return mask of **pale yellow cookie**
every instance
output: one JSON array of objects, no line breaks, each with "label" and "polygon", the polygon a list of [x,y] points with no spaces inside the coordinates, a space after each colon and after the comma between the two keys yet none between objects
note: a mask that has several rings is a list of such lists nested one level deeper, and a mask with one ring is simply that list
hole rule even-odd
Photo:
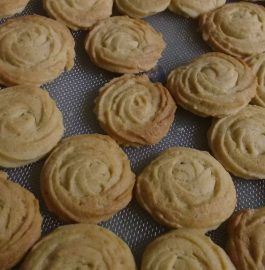
[{"label": "pale yellow cookie", "polygon": [[221,6],[225,4],[226,0],[199,0],[201,1],[195,0],[171,0],[169,7],[169,10],[177,14],[188,17],[195,18],[196,18],[201,15],[216,9]]},{"label": "pale yellow cookie", "polygon": [[264,244],[265,238],[265,208],[261,208],[257,209],[244,209],[237,213],[233,215],[233,216],[229,223],[228,229],[229,235],[227,245],[227,250],[228,254],[235,265],[237,269],[244,270],[261,270],[265,269],[265,248]]},{"label": "pale yellow cookie", "polygon": [[236,202],[236,191],[232,179],[219,162],[212,157],[209,153],[189,148],[176,147],[167,150],[161,154],[147,166],[137,178],[136,189],[136,197],[141,206],[148,211],[151,216],[160,223],[173,228],[181,228],[198,229],[203,231],[207,231],[216,228],[232,214],[235,208]]},{"label": "pale yellow cookie", "polygon": [[200,28],[202,32],[203,39],[215,50],[223,52],[240,58],[244,58],[254,54],[265,52],[265,9],[263,6],[251,3],[243,2],[238,3],[233,3],[227,4],[220,8],[202,16],[200,20]]},{"label": "pale yellow cookie", "polygon": [[131,170],[129,161],[126,155],[112,139],[108,136],[94,134],[92,135],[82,135],[70,137],[63,140],[54,150],[48,158],[45,163],[41,173],[41,190],[48,209],[60,217],[65,220],[83,223],[97,223],[101,221],[106,220],[123,208],[130,202],[135,181],[135,177]]},{"label": "pale yellow cookie", "polygon": [[125,242],[109,230],[103,228],[95,225],[81,224],[73,225],[61,226],[38,242],[33,248],[26,258],[20,269],[21,270],[66,270],[70,269],[113,270],[136,270],[135,262],[132,254],[129,248]]},{"label": "pale yellow cookie", "polygon": [[201,56],[188,65],[179,67],[171,72],[168,78],[167,87],[174,97],[177,103],[187,110],[192,112],[200,116],[206,117],[211,116],[220,118],[231,114],[235,114],[247,105],[255,95],[257,84],[255,75],[247,65],[241,61],[228,55],[221,53],[208,53]]},{"label": "pale yellow cookie", "polygon": [[112,12],[113,0],[78,0],[80,1],[72,0],[43,0],[43,4],[45,9],[51,17],[55,18],[56,20],[60,21],[73,30],[77,30],[81,29],[85,30],[90,28],[94,24],[99,21],[107,18],[111,16]]},{"label": "pale yellow cookie", "polygon": [[96,24],[89,33],[85,42],[85,48],[92,62],[98,66],[109,71],[120,73],[137,73],[150,70],[156,65],[165,47],[165,43],[160,33],[159,33],[146,22],[138,19],[134,19],[124,16],[115,16],[117,17],[112,17]]},{"label": "pale yellow cookie", "polygon": [[153,84],[146,75],[139,76],[131,75],[126,75],[114,79],[100,89],[100,93],[96,101],[95,113],[103,129],[120,144],[137,146],[141,145],[156,144],[167,134],[174,119],[176,108],[175,103],[168,90],[159,83]]},{"label": "pale yellow cookie", "polygon": [[143,255],[141,267],[141,270],[236,270],[229,258],[223,249],[215,244],[210,238],[194,230],[186,230],[183,229],[179,230],[173,231],[159,237],[148,245]]},{"label": "pale yellow cookie", "polygon": [[19,13],[23,11],[27,4],[28,4],[29,0],[1,0],[0,3],[0,18],[11,16],[17,13]]},{"label": "pale yellow cookie", "polygon": [[41,234],[41,226],[42,218],[40,214],[38,201],[31,192],[28,191],[19,185],[7,179],[7,174],[0,170],[0,248],[0,270],[6,270],[10,269],[18,263],[36,241],[37,241]]},{"label": "pale yellow cookie", "polygon": [[116,5],[119,11],[123,14],[125,14],[131,17],[137,18],[141,18],[153,15],[160,12],[164,11],[168,6],[171,0],[121,0],[115,0]]},{"label": "pale yellow cookie", "polygon": [[213,122],[208,134],[208,138],[209,144],[214,155],[222,164],[230,172],[237,176],[248,179],[264,179],[265,177],[265,130],[265,109],[254,105],[250,105],[245,108],[235,115],[230,116]]},{"label": "pale yellow cookie", "polygon": [[65,69],[70,70],[74,63],[74,40],[69,30],[62,24],[54,20],[42,16],[30,15],[11,19],[0,25],[0,83],[4,85],[31,84],[41,85],[58,77]]},{"label": "pale yellow cookie", "polygon": [[51,98],[47,91],[41,89],[35,86],[16,86],[0,90],[0,167],[5,167],[9,168],[22,166],[31,163],[40,159],[50,151],[58,143],[62,136],[64,131],[62,115],[55,103]]}]

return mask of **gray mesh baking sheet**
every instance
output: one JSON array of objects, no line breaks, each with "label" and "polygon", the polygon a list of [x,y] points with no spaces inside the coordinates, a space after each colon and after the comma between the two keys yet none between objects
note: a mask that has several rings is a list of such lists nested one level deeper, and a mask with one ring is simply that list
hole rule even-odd
[{"label": "gray mesh baking sheet", "polygon": [[[76,43],[76,53],[75,66],[70,72],[66,72],[57,79],[43,86],[55,100],[64,117],[65,129],[65,137],[76,134],[99,133],[104,133],[100,127],[93,112],[94,100],[98,94],[98,89],[117,75],[102,70],[91,63],[85,52],[84,47],[85,32],[79,31],[73,33]],[[178,16],[166,11],[146,19],[156,30],[162,32],[167,45],[162,57],[156,68],[148,73],[152,80],[163,82],[170,71],[180,65],[188,63],[194,58],[211,50],[208,46],[202,41],[197,21]],[[173,146],[185,146],[209,151],[206,135],[211,120],[198,117],[178,107],[175,120],[167,136],[158,145],[138,148],[124,148],[130,159],[133,170],[137,174],[153,159],[162,151]],[[121,237],[130,247],[138,264],[140,261],[142,252],[148,243],[169,229],[158,224],[133,200],[126,209],[122,210],[107,222],[101,223],[101,225],[111,230]],[[39,180],[43,160],[17,169],[5,169],[11,179],[33,192],[40,202],[41,212],[44,218],[42,227],[43,236],[63,223],[48,211],[41,196]],[[238,196],[237,210],[248,207],[257,208],[265,205],[265,181],[247,181],[234,178]],[[31,0],[22,15],[33,14],[45,15],[42,5],[40,0]],[[218,229],[210,233],[213,240],[223,247],[226,239],[225,224]]]}]

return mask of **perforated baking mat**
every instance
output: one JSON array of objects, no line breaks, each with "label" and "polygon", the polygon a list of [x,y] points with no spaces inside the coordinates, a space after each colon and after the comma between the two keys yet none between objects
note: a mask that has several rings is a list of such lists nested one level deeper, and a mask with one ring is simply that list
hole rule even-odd
[{"label": "perforated baking mat", "polygon": [[[80,31],[73,33],[76,43],[76,56],[74,68],[69,72],[65,73],[54,81],[43,86],[55,100],[64,117],[65,131],[64,137],[77,134],[98,133],[104,133],[100,127],[93,112],[94,100],[98,93],[98,89],[117,75],[107,72],[93,65],[89,60],[84,49],[84,40],[86,33]],[[162,57],[155,69],[148,73],[152,80],[164,82],[167,74],[173,69],[180,65],[188,63],[194,58],[210,50],[208,46],[204,44],[198,31],[198,25],[197,21],[180,17],[167,11],[146,19],[156,30],[162,32],[167,45]],[[178,107],[174,123],[166,137],[158,145],[138,148],[124,148],[131,162],[133,170],[137,174],[153,159],[162,151],[172,146],[182,146],[196,148],[202,150],[209,150],[207,143],[206,132],[212,120],[198,117]],[[133,200],[126,209],[122,210],[107,222],[101,223],[101,225],[111,230],[121,237],[130,247],[139,265],[142,252],[147,244],[168,229],[158,224]],[[43,236],[63,223],[48,212],[40,193],[39,178],[43,160],[33,164],[17,169],[7,169],[10,178],[33,192],[40,202],[41,211],[43,218]],[[243,181],[234,177],[238,198],[237,209],[249,207],[255,208],[265,205],[265,181]],[[21,15],[32,14],[46,15],[39,0],[32,0]],[[217,230],[210,233],[213,240],[223,247],[226,239],[225,224]]]}]

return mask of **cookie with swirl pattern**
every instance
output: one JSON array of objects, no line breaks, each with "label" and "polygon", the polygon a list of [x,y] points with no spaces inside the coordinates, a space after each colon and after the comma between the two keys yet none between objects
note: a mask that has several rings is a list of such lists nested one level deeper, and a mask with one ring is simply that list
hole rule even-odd
[{"label": "cookie with swirl pattern", "polygon": [[203,231],[207,231],[216,228],[232,214],[235,208],[236,202],[236,191],[232,180],[230,176],[218,161],[213,158],[209,153],[189,148],[175,147],[167,150],[161,154],[147,166],[137,178],[136,189],[136,197],[141,206],[157,221],[160,223],[173,228],[182,228],[197,229]]},{"label": "cookie with swirl pattern", "polygon": [[112,232],[96,225],[81,224],[62,226],[46,236],[39,242],[35,245],[27,256],[20,269],[20,270],[24,270],[69,269],[89,269],[94,270],[98,269],[111,270],[136,270],[136,267],[132,253],[126,243]]},{"label": "cookie with swirl pattern", "polygon": [[186,66],[182,66],[172,71],[168,77],[167,83],[167,87],[175,98],[176,102],[184,108],[200,116],[206,117],[211,116],[220,118],[231,114],[235,114],[247,105],[255,95],[256,93],[257,82],[254,73],[245,63],[231,56],[221,53],[208,53],[202,55]]},{"label": "cookie with swirl pattern", "polygon": [[41,188],[44,199],[49,210],[65,220],[83,223],[96,223],[108,219],[120,210],[126,207],[132,197],[132,192],[135,181],[135,177],[130,167],[130,163],[125,153],[119,147],[114,140],[108,136],[95,134],[89,135],[82,135],[70,137],[65,139],[55,148],[46,161],[41,173]]},{"label": "cookie with swirl pattern", "polygon": [[125,75],[114,79],[100,89],[100,93],[96,101],[95,111],[98,119],[104,130],[120,144],[137,146],[141,145],[156,144],[167,134],[174,119],[176,108],[175,103],[168,90],[159,83],[153,84],[146,75],[139,76],[129,75]]},{"label": "cookie with swirl pattern", "polygon": [[52,19],[46,17],[35,15],[29,15],[11,19],[0,25],[0,83],[7,86],[23,84],[29,84],[40,85],[53,80],[59,76],[65,69],[69,70],[73,67],[75,54],[74,47],[74,40],[69,30],[62,24]]},{"label": "cookie with swirl pattern", "polygon": [[6,270],[10,269],[18,263],[27,252],[39,238],[41,234],[41,226],[42,218],[39,209],[39,205],[38,201],[33,194],[22,187],[18,184],[14,183],[7,178],[7,174],[0,170],[0,218],[0,270]]},{"label": "cookie with swirl pattern", "polygon": [[137,73],[147,71],[153,68],[157,63],[165,47],[165,43],[161,34],[145,21],[137,19],[133,19],[126,16],[115,16],[100,22],[93,26],[86,39],[85,44],[85,49],[89,56],[91,61],[98,66],[109,71],[117,73]]},{"label": "cookie with swirl pattern", "polygon": [[14,14],[22,12],[26,6],[28,4],[29,0],[1,0],[0,5],[0,18],[4,17],[8,17],[14,15]]},{"label": "cookie with swirl pattern", "polygon": [[261,107],[253,105],[248,105],[248,106],[235,115],[230,116],[214,121],[208,133],[208,141],[213,154],[222,164],[228,171],[237,176],[247,179],[264,179],[265,177],[265,130],[265,109]]},{"label": "cookie with swirl pattern", "polygon": [[48,92],[35,86],[25,85],[23,86],[16,86],[7,88],[0,91],[0,167],[12,168],[22,166],[36,161],[40,159],[53,149],[60,140],[63,135],[64,129],[62,115],[53,99],[49,96]]}]

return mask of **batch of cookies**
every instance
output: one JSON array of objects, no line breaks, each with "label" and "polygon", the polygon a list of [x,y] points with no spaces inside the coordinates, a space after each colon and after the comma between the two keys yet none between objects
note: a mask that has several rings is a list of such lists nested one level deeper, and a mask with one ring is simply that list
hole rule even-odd
[{"label": "batch of cookies", "polygon": [[[10,180],[4,171],[0,171],[0,270],[9,270],[21,261],[20,270],[98,269],[129,270],[136,269],[135,261],[129,247],[115,234],[95,224],[108,220],[116,213],[128,205],[134,194],[139,204],[158,222],[174,230],[158,238],[146,247],[141,264],[141,270],[191,269],[228,270],[265,270],[265,209],[244,209],[230,218],[236,207],[236,191],[230,173],[245,179],[265,179],[265,7],[256,3],[239,2],[228,4],[223,0],[138,0],[91,0],[87,1],[65,0],[43,0],[43,6],[50,18],[38,15],[20,16],[7,20],[0,25],[0,83],[7,88],[0,90],[0,167],[5,169],[21,167],[46,157],[40,178],[41,192],[47,207],[54,215],[68,223],[78,223],[60,227],[40,240],[42,219],[38,201],[31,192]],[[95,114],[102,128],[108,135],[93,134],[77,135],[63,139],[64,125],[62,114],[48,92],[39,86],[55,79],[65,70],[70,71],[74,64],[76,44],[69,29],[88,31],[84,47],[92,63],[101,68],[122,75],[113,79],[101,88],[95,101]],[[166,8],[179,15],[198,19],[203,39],[216,51],[202,55],[189,64],[178,67],[168,75],[166,86],[151,81],[144,73],[155,67],[166,45],[162,35],[141,18],[163,12]],[[142,147],[159,143],[167,134],[175,118],[177,104],[196,115],[214,118],[207,136],[212,154],[206,152],[184,147],[174,147],[166,150],[155,159],[136,177],[132,170],[127,156],[120,146]],[[205,233],[218,227],[229,218],[229,236],[226,252],[211,241]],[[30,0],[1,0],[0,5],[0,18],[9,17],[23,10]],[[114,3],[121,15],[111,17]]]}]

